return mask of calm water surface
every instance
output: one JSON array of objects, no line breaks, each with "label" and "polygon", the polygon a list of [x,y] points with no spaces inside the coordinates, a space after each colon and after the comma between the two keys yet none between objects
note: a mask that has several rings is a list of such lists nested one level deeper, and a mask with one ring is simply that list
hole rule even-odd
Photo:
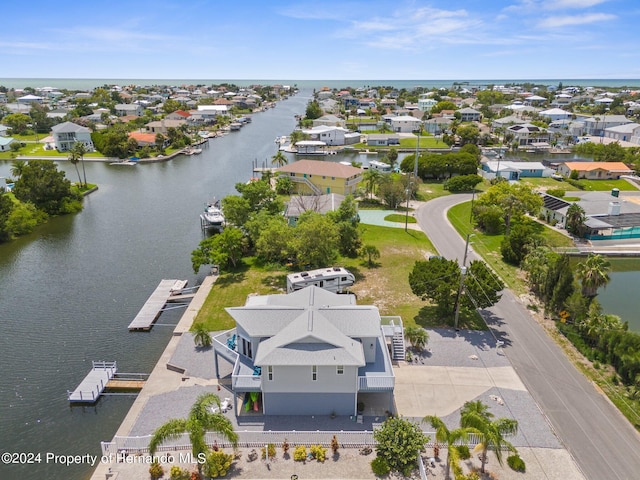
[{"label": "calm water surface", "polygon": [[[276,108],[254,115],[252,123],[225,137],[211,140],[201,155],[177,158],[168,162],[126,167],[86,162],[87,180],[99,185],[99,190],[86,198],[82,213],[54,220],[32,235],[0,247],[0,319],[4,330],[0,340],[0,451],[50,453],[69,455],[100,454],[100,441],[111,439],[133,402],[130,396],[104,397],[93,407],[70,407],[66,397],[67,389],[74,389],[90,368],[91,360],[115,360],[122,372],[150,372],[165,346],[173,330],[167,326],[157,326],[149,333],[129,333],[126,327],[162,278],[188,279],[190,285],[201,283],[203,275],[193,275],[189,254],[202,238],[198,216],[206,200],[235,193],[234,185],[251,178],[253,160],[264,161],[276,153],[275,136],[291,133],[295,126],[294,115],[303,113],[311,91],[279,103]],[[86,464],[71,467],[49,464],[42,463],[24,466],[0,466],[0,480],[81,479],[89,476],[93,468]],[[178,310],[163,314],[158,323],[175,324],[183,312]],[[58,165],[72,181],[77,177],[72,165],[63,162]],[[9,176],[10,162],[1,162],[0,176]]]},{"label": "calm water surface", "polygon": [[[234,185],[251,177],[254,160],[261,164],[275,153],[274,137],[290,133],[295,126],[294,115],[303,113],[312,91],[307,90],[266,112],[254,115],[253,122],[238,132],[211,141],[200,156],[180,157],[168,162],[128,167],[86,162],[87,180],[99,184],[99,191],[87,197],[81,214],[53,220],[34,234],[7,245],[0,245],[0,320],[4,329],[0,339],[0,451],[69,455],[100,454],[100,441],[111,439],[133,402],[130,396],[104,397],[93,407],[70,407],[65,392],[74,388],[89,370],[92,360],[116,360],[122,372],[150,372],[172,334],[169,326],[157,326],[149,333],[129,333],[126,327],[162,278],[188,279],[190,285],[198,284],[204,275],[193,275],[189,255],[202,238],[198,216],[206,200],[235,193]],[[93,469],[87,464],[67,466],[39,463],[20,467],[0,465],[0,480],[86,479]],[[638,272],[626,272],[635,277],[618,282],[616,274],[601,301],[606,306],[637,298],[636,292],[622,293],[610,303],[604,296],[639,283]],[[182,310],[164,313],[158,323],[169,325],[176,324]],[[73,167],[64,161],[58,165],[72,181],[77,177]],[[10,162],[0,162],[0,176],[9,176]],[[350,155],[346,159],[367,162],[370,156]],[[344,159],[337,155],[330,160],[337,161]],[[626,312],[622,318],[632,320]]]}]

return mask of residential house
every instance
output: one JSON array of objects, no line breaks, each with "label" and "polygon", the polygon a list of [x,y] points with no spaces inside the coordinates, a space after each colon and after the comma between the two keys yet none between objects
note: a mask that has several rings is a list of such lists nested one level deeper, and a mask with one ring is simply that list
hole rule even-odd
[{"label": "residential house", "polygon": [[164,118],[168,120],[188,120],[191,115],[189,112],[182,110],[178,110],[166,115]]},{"label": "residential house", "polygon": [[483,177],[491,180],[497,177],[505,178],[508,180],[518,180],[522,178],[531,177],[536,178],[549,177],[553,174],[553,170],[547,167],[540,162],[524,162],[500,160],[482,162],[481,167],[481,172]]},{"label": "residential house", "polygon": [[[373,395],[385,398],[380,414],[384,416],[384,410],[395,412],[393,405],[394,374],[386,338],[401,335],[401,319],[394,317],[400,328],[392,333],[374,305],[356,305],[355,296],[350,294],[336,294],[315,286],[310,286],[289,294],[249,296],[244,306],[225,309],[234,320],[237,328],[214,337],[214,360],[216,375],[220,377],[220,358],[232,363],[231,388],[235,394],[264,415],[351,415],[356,416],[358,401],[370,404],[366,399]],[[236,414],[242,415],[244,411],[236,409]]]},{"label": "residential house", "polygon": [[529,123],[525,123],[523,124],[507,126],[506,133],[511,133],[514,137],[514,141],[518,143],[518,145],[522,146],[534,144],[542,142],[549,142],[550,138],[549,132],[545,129]]},{"label": "residential house", "polygon": [[344,200],[346,196],[334,193],[329,194],[317,195],[306,195],[292,196],[290,200],[286,205],[284,215],[290,225],[296,225],[298,218],[304,213],[309,211],[321,214],[325,214],[332,211],[336,211]]},{"label": "residential house", "polygon": [[80,142],[84,144],[87,151],[94,151],[94,146],[91,137],[91,131],[87,128],[72,122],[64,122],[52,127],[52,134],[55,146],[56,149],[60,152],[65,152],[70,150],[76,142]]},{"label": "residential house", "polygon": [[389,98],[385,98],[380,101],[381,108],[385,110],[391,111],[396,109],[397,107],[397,100],[395,99]]},{"label": "residential house", "polygon": [[3,152],[11,150],[11,144],[18,141],[14,139],[14,138],[6,136],[0,136],[0,152]]},{"label": "residential house", "polygon": [[138,104],[118,104],[114,106],[116,116],[122,116],[133,115],[139,117],[143,115],[144,111],[143,107]]},{"label": "residential house", "polygon": [[633,171],[622,162],[566,162],[558,165],[558,173],[568,178],[574,170],[578,172],[578,177],[588,179],[618,179],[623,175],[632,175]]},{"label": "residential house", "polygon": [[431,99],[428,95],[430,94],[421,94],[418,99],[418,109],[423,112],[430,112],[431,110],[438,102],[432,98]]},{"label": "residential house", "polygon": [[335,115],[324,115],[318,118],[313,120],[312,126],[315,127],[322,126],[326,126],[345,127],[345,120]]},{"label": "residential house", "polygon": [[434,117],[423,122],[425,131],[433,135],[439,135],[448,130],[453,120],[449,118],[441,117]]},{"label": "residential house", "polygon": [[8,131],[9,129],[10,128],[5,125],[0,124],[0,137],[4,137],[8,136]]},{"label": "residential house", "polygon": [[640,124],[636,123],[626,123],[628,124],[621,125],[614,127],[606,128],[604,131],[604,137],[613,139],[620,142],[627,142],[636,144],[640,144]]},{"label": "residential house", "polygon": [[[139,147],[152,146],[156,145],[156,134],[152,133],[134,132],[130,132],[128,135],[129,138],[133,138],[137,143]],[[166,142],[169,140],[165,140],[165,144]]]},{"label": "residential house", "polygon": [[171,120],[161,119],[163,120],[149,122],[146,126],[148,132],[156,134],[159,133],[166,135],[168,131],[168,128],[174,128],[178,129],[182,126],[186,124],[186,120]]},{"label": "residential house", "polygon": [[527,122],[520,117],[515,115],[511,115],[503,117],[492,119],[491,126],[492,131],[499,129],[505,130],[507,127],[515,125],[521,125]]},{"label": "residential house", "polygon": [[30,94],[21,97],[17,98],[17,103],[20,104],[24,104],[29,105],[33,103],[43,104],[44,99],[43,97]]},{"label": "residential house", "polygon": [[579,201],[569,202],[547,194],[542,194],[543,200],[542,216],[550,222],[566,228],[566,216],[569,206],[574,203],[580,206],[585,213],[586,219],[584,224],[587,229],[586,237],[592,241],[598,241],[615,240],[618,244],[626,240],[636,243],[640,235],[640,205],[624,197],[624,193],[614,189],[610,193],[598,191],[590,192],[572,192],[572,195],[579,197]]},{"label": "residential house", "polygon": [[469,107],[464,107],[466,108],[459,109],[457,113],[460,113],[462,123],[463,122],[474,122],[481,121],[482,115],[479,111]]},{"label": "residential house", "polygon": [[539,115],[548,119],[551,121],[564,120],[570,119],[572,117],[572,113],[562,109],[558,108],[552,108],[539,112]]},{"label": "residential house", "polygon": [[333,146],[350,145],[360,142],[360,133],[350,131],[342,127],[320,125],[320,126],[302,130],[303,133],[309,136],[309,140],[314,141],[320,141],[325,143],[325,145]]},{"label": "residential house", "polygon": [[297,193],[302,194],[325,194],[336,193],[344,195],[352,194],[356,193],[357,188],[362,179],[362,169],[351,166],[333,162],[329,162],[309,160],[300,160],[293,163],[277,168],[275,172],[278,175],[287,175],[294,183]]},{"label": "residential house", "polygon": [[588,118],[584,120],[585,128],[585,135],[590,136],[603,136],[605,129],[631,123],[633,122],[623,115],[603,115],[601,116],[596,116]]},{"label": "residential house", "polygon": [[419,119],[409,115],[401,115],[403,116],[391,117],[384,117],[390,125],[393,132],[400,133],[411,133],[419,130],[423,122]]},{"label": "residential house", "polygon": [[369,146],[381,146],[400,145],[400,139],[398,134],[389,133],[387,134],[367,134],[366,139],[366,144]]}]

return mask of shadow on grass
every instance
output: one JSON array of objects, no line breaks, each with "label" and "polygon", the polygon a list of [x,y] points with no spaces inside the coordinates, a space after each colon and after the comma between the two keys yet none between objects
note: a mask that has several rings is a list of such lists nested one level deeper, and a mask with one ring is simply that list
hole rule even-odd
[{"label": "shadow on grass", "polygon": [[[430,305],[426,305],[420,309],[419,314],[414,317],[415,323],[424,328],[448,328],[453,332],[453,316],[447,317],[443,317],[438,314],[436,306]],[[457,326],[460,330],[464,329],[469,330],[488,330],[487,326],[480,314],[474,310],[471,311],[461,308]]]},{"label": "shadow on grass", "polygon": [[243,262],[235,268],[227,273],[224,273],[219,276],[216,281],[216,285],[220,288],[224,288],[234,284],[240,283],[244,281],[246,277],[246,273],[250,268],[250,266]]},{"label": "shadow on grass", "polygon": [[287,273],[282,273],[284,274],[279,274],[269,275],[261,279],[262,285],[272,288],[282,290],[286,290],[286,279]]}]

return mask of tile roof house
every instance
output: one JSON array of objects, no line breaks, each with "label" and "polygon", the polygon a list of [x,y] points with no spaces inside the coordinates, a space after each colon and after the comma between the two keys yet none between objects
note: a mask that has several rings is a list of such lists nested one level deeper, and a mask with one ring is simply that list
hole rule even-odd
[{"label": "tile roof house", "polygon": [[150,146],[156,146],[156,135],[158,134],[150,133],[134,132],[130,132],[128,135],[129,138],[135,139],[139,147]]},{"label": "tile roof house", "polygon": [[94,151],[94,146],[91,137],[91,133],[89,129],[80,125],[70,122],[63,122],[52,127],[52,134],[56,149],[60,152],[65,152],[70,150],[76,142],[80,142],[84,144],[88,152]]},{"label": "tile roof house", "polygon": [[633,171],[622,162],[566,162],[558,165],[558,173],[568,178],[573,170],[577,170],[579,178],[592,179],[619,179],[621,175],[632,175]]},{"label": "tile roof house", "polygon": [[376,306],[356,305],[355,296],[335,294],[313,285],[293,293],[249,297],[243,307],[225,308],[237,324],[235,329],[214,337],[216,375],[220,378],[219,357],[233,364],[231,383],[234,394],[244,398],[243,403],[253,396],[253,406],[265,415],[356,415],[358,401],[363,401],[362,395],[374,393],[385,395],[389,411],[393,411],[394,376],[386,338],[402,331],[385,326]]},{"label": "tile roof house", "polygon": [[278,168],[274,171],[278,175],[287,175],[295,183],[298,194],[324,194],[337,193],[343,195],[354,194],[358,186],[362,179],[362,174],[363,170],[349,165],[345,165],[335,162],[331,162],[308,160],[300,160]]}]

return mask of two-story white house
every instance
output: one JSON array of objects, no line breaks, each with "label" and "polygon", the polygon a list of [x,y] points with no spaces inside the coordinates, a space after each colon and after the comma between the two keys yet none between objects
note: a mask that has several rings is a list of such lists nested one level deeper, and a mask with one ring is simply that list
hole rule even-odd
[{"label": "two-story white house", "polygon": [[420,128],[423,122],[419,119],[410,115],[400,115],[402,116],[391,117],[387,116],[385,119],[391,126],[392,132],[401,133],[410,133],[414,132]]},{"label": "two-story white house", "polygon": [[130,115],[139,117],[143,115],[144,111],[143,105],[135,104],[117,104],[114,108],[117,116],[125,116]]},{"label": "two-story white house", "polygon": [[87,128],[72,122],[63,122],[52,127],[52,135],[56,149],[60,152],[65,152],[70,150],[76,142],[80,142],[84,144],[87,151],[91,152],[94,151],[94,146],[92,142],[90,130]]},{"label": "two-story white house", "polygon": [[360,133],[354,132],[342,127],[324,125],[320,125],[309,129],[302,130],[303,133],[309,135],[309,140],[324,142],[325,145],[333,146],[350,145],[360,142]]},{"label": "two-story white house", "polygon": [[242,403],[265,415],[356,415],[358,401],[366,402],[366,394],[382,394],[388,402],[386,408],[393,413],[393,393],[395,381],[386,335],[401,342],[402,329],[399,317],[393,317],[400,328],[393,331],[382,321],[377,307],[368,305],[356,305],[355,296],[335,294],[313,285],[292,293],[248,297],[245,306],[225,309],[237,323],[235,329],[214,337],[216,375],[220,377],[220,357],[233,364],[231,387],[235,395],[242,399]]}]

